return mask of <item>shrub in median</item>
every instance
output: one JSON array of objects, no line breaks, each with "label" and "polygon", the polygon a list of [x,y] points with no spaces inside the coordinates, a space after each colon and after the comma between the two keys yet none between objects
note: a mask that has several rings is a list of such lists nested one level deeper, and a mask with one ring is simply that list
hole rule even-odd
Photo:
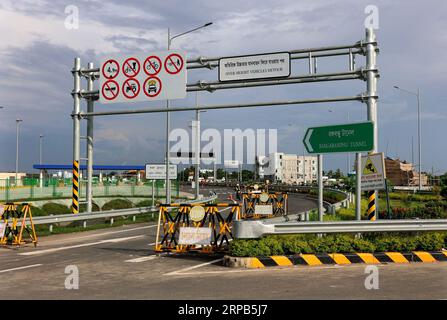
[{"label": "shrub in median", "polygon": [[42,210],[48,215],[52,214],[54,215],[63,214],[67,214],[71,213],[71,212],[70,208],[62,204],[49,202],[50,203],[47,203],[42,206]]},{"label": "shrub in median", "polygon": [[125,209],[132,208],[133,206],[131,201],[124,199],[114,199],[104,204],[102,208],[102,211],[113,210]]}]

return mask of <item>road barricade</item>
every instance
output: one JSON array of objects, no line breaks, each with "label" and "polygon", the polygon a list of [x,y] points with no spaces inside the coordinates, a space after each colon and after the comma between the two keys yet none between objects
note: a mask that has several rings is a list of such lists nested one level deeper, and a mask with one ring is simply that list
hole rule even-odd
[{"label": "road barricade", "polygon": [[229,242],[233,237],[231,230],[233,220],[241,218],[240,212],[241,206],[236,203],[229,203],[207,204],[200,203],[194,204],[187,204],[171,203],[171,204],[159,204],[159,216],[155,249],[158,252],[168,251],[173,252],[182,252],[197,251],[209,253],[223,251],[227,249]]},{"label": "road barricade", "polygon": [[250,219],[271,218],[275,216],[282,216],[288,214],[288,208],[287,204],[288,198],[288,194],[284,192],[248,192],[242,194],[242,213],[241,215],[242,219]]},{"label": "road barricade", "polygon": [[[6,203],[0,206],[0,245],[21,245],[27,243],[33,243],[35,247],[37,244],[37,237],[32,217],[31,206],[27,203]],[[27,219],[29,219],[29,223],[27,226]]]}]

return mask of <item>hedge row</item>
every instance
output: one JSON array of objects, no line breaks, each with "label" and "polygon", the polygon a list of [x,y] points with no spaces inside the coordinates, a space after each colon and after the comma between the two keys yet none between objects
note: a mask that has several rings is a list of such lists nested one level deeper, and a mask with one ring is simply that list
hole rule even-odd
[{"label": "hedge row", "polygon": [[[332,203],[336,203],[345,200],[346,197],[341,193],[330,191],[324,191],[323,193],[323,197],[325,201]],[[311,196],[316,197],[318,194],[318,190],[316,189],[310,189],[308,193]]]},{"label": "hedge row", "polygon": [[388,194],[390,199],[400,200],[405,202],[416,201],[422,202],[433,201],[440,201],[442,200],[442,196],[431,194],[414,194],[402,192],[392,192]]},{"label": "hedge row", "polygon": [[[447,206],[443,203],[428,202],[424,207],[406,208],[399,207],[391,209],[391,219],[412,219],[416,218],[425,219],[447,219]],[[385,219],[389,216],[386,211],[380,211],[379,214],[379,218]]]},{"label": "hedge row", "polygon": [[425,233],[420,235],[401,235],[395,234],[387,235],[383,234],[369,235],[365,234],[362,238],[357,238],[353,235],[346,235],[342,234],[334,235],[329,235],[319,238],[317,236],[303,235],[279,236],[269,236],[264,238],[253,240],[248,240],[236,239],[230,243],[230,255],[241,257],[257,257],[277,255],[288,255],[304,253],[342,253],[365,252],[365,253],[395,251],[398,252],[407,252],[419,250],[424,251],[437,251],[447,246],[447,233]]}]

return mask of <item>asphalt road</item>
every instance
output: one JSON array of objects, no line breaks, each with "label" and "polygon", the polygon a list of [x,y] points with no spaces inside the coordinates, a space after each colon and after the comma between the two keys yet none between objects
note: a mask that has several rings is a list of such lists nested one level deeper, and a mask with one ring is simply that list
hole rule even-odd
[{"label": "asphalt road", "polygon": [[[232,269],[221,266],[222,256],[213,256],[201,255],[195,256],[162,254],[156,256],[152,249],[155,241],[156,225],[146,223],[73,234],[57,235],[41,238],[38,247],[26,246],[18,249],[0,248],[0,281],[2,285],[3,299],[160,299],[164,300],[181,299],[342,299],[447,299],[447,263],[394,265],[379,265],[379,290],[369,290],[365,289],[365,265],[308,267],[298,266],[290,268],[246,269]],[[79,289],[67,289],[65,285],[70,279],[75,267],[79,273]]]}]

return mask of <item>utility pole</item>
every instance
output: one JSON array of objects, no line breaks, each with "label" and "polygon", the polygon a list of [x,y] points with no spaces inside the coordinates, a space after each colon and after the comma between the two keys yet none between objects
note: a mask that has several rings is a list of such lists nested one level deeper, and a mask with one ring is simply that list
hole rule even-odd
[{"label": "utility pole", "polygon": [[23,121],[22,119],[18,119],[17,117],[16,122],[16,159],[15,178],[15,184],[17,187],[18,183],[18,179],[19,155],[19,123]]},{"label": "utility pole", "polygon": [[[42,144],[44,136],[45,135],[40,134],[39,137],[39,164],[42,165]],[[43,186],[43,169],[40,169],[39,178],[39,187],[42,188]]]},{"label": "utility pole", "polygon": [[[169,150],[170,142],[169,144],[170,122],[170,114],[169,110],[170,106],[170,102],[168,99],[166,102],[167,115],[166,118],[166,172],[165,184],[166,188],[166,203],[171,203],[171,195],[169,173],[170,157]],[[169,27],[168,30],[167,49],[170,50],[173,38],[174,39],[184,35],[209,26],[213,24],[211,21],[207,23],[198,27],[176,35],[171,37]]]}]

